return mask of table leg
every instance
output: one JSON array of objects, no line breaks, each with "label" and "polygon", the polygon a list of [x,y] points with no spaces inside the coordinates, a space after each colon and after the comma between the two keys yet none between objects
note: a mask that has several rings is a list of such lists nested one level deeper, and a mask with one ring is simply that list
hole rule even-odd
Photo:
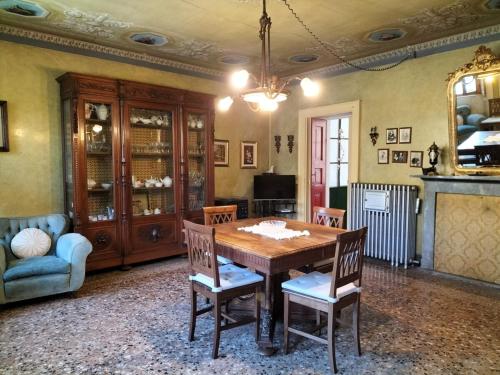
[{"label": "table leg", "polygon": [[288,277],[288,273],[280,273],[282,274],[270,275],[263,275],[265,278],[265,289],[264,300],[262,304],[263,310],[261,314],[261,332],[259,342],[259,349],[262,354],[268,356],[273,355],[277,349],[273,346],[273,342],[276,320],[281,318],[283,310],[283,296],[281,290],[281,283]]}]

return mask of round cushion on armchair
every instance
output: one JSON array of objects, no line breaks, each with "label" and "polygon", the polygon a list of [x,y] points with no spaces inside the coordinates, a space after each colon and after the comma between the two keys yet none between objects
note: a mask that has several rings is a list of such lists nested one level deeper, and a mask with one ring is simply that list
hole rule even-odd
[{"label": "round cushion on armchair", "polygon": [[43,256],[49,251],[51,244],[51,238],[43,231],[36,228],[25,228],[16,235],[14,237],[11,242],[11,250],[14,255],[19,258],[24,258],[36,256]]}]

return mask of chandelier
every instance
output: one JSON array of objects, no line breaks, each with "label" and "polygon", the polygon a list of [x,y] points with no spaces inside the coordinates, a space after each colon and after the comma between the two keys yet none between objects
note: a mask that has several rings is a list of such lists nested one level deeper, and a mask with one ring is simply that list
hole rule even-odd
[{"label": "chandelier", "polygon": [[[278,107],[279,103],[287,100],[290,91],[286,89],[290,83],[296,80],[300,80],[300,85],[305,96],[313,96],[317,95],[319,91],[319,87],[317,83],[308,78],[293,77],[285,80],[281,80],[271,72],[271,55],[270,36],[271,20],[266,11],[266,0],[263,0],[263,11],[259,21],[260,28],[259,35],[261,42],[261,52],[260,75],[259,79],[244,69],[233,73],[230,77],[230,82],[233,88],[238,89],[238,95],[254,112],[274,112]],[[228,96],[219,100],[218,105],[219,110],[226,111],[230,108],[234,101],[233,97]],[[250,78],[252,83],[250,88],[247,88]]]}]

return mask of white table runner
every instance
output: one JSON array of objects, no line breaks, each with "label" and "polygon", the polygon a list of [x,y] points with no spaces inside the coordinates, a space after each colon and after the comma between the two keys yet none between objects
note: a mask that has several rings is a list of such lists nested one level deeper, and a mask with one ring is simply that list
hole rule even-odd
[{"label": "white table runner", "polygon": [[285,239],[289,239],[302,236],[309,236],[310,232],[306,230],[300,231],[285,228],[266,226],[268,225],[252,225],[254,226],[242,227],[238,228],[238,230],[252,233],[257,234],[277,240]]}]

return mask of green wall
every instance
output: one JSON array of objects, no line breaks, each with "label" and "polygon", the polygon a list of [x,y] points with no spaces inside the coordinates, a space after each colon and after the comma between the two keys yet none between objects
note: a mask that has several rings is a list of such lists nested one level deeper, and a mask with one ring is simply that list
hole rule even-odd
[{"label": "green wall", "polygon": [[[59,84],[54,79],[68,71],[156,84],[220,95],[226,95],[224,83],[94,58],[8,42],[0,41],[0,100],[8,100],[10,153],[0,153],[0,217],[32,215],[63,211]],[[216,196],[251,196],[253,175],[268,169],[268,118],[252,112],[243,105],[237,105],[226,114],[215,114],[215,138],[230,140],[230,166],[215,168]],[[259,146],[258,170],[239,169],[239,144],[241,140],[257,141]]]},{"label": "green wall", "polygon": [[[451,174],[449,155],[447,102],[447,81],[448,73],[471,61],[478,46],[474,46],[457,50],[433,55],[408,61],[393,69],[381,72],[358,72],[320,80],[321,94],[316,98],[303,98],[299,88],[295,89],[289,100],[273,115],[270,132],[271,136],[281,135],[284,140],[288,134],[293,134],[297,140],[298,132],[298,111],[304,109],[357,100],[361,100],[360,119],[359,181],[370,183],[411,184],[420,186],[420,197],[423,198],[423,184],[421,180],[410,176],[421,174],[421,169],[409,167],[409,163],[381,165],[377,163],[377,148],[407,151],[424,151],[424,167],[429,167],[426,151],[434,140],[440,148],[442,153],[439,161],[438,170],[440,174]],[[299,161],[297,148],[292,153],[271,151],[271,161],[279,174],[297,174],[299,162],[307,164],[306,160]],[[387,128],[399,128],[412,127],[412,144],[396,144],[386,145],[385,140],[385,132]],[[373,146],[369,136],[370,128],[376,126],[380,135],[377,144]],[[500,51],[500,42],[486,44],[498,54]],[[417,249],[420,249],[422,215],[419,215],[419,228]]]}]

